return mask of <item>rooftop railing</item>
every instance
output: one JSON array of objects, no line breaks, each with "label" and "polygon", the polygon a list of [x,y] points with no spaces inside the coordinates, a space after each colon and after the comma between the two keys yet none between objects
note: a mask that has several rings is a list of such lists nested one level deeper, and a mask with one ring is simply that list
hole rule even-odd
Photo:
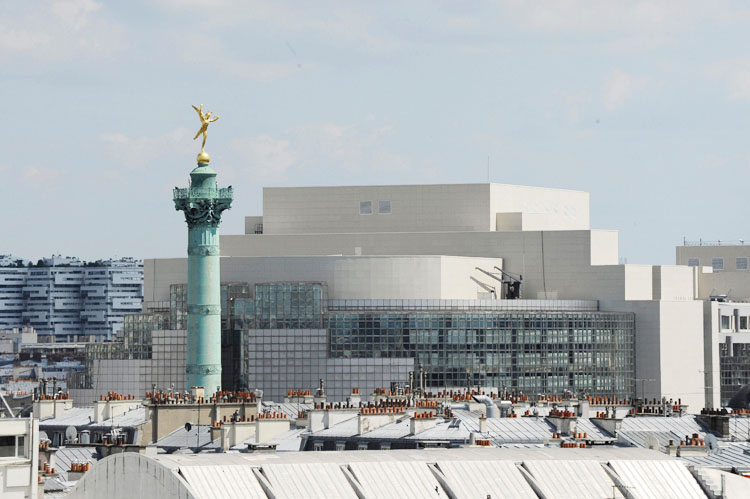
[{"label": "rooftop railing", "polygon": [[211,189],[195,188],[174,188],[173,193],[173,198],[176,199],[199,198],[227,198],[231,199],[233,196],[233,189],[230,187],[226,188]]},{"label": "rooftop railing", "polygon": [[329,311],[365,310],[400,311],[438,311],[442,310],[453,311],[534,311],[538,310],[551,311],[598,311],[598,300],[540,300],[530,299],[508,300],[462,300],[450,299],[446,300],[434,299],[389,299],[380,300],[376,299],[364,300],[335,299],[327,301]]},{"label": "rooftop railing", "polygon": [[697,246],[733,246],[744,245],[745,241],[744,239],[732,240],[705,240],[701,239],[695,240],[687,240],[685,237],[683,240],[683,246],[690,246],[688,247]]}]

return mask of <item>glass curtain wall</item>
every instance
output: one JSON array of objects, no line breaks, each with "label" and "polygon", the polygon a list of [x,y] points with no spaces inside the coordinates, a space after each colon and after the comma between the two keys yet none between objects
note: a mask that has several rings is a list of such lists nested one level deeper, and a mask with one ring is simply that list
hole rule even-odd
[{"label": "glass curtain wall", "polygon": [[[255,286],[255,299],[235,303],[236,328],[248,334],[263,334],[262,330],[277,329],[326,328],[328,337],[328,358],[335,359],[412,358],[425,369],[429,386],[434,388],[476,386],[494,387],[527,394],[561,394],[566,391],[581,394],[633,397],[634,390],[634,314],[617,312],[534,310],[478,310],[475,302],[467,301],[464,307],[444,308],[446,304],[441,302],[434,308],[424,302],[422,311],[415,310],[412,302],[403,304],[405,309],[382,310],[381,306],[394,304],[379,300],[360,300],[360,310],[356,310],[351,303],[327,299],[326,286],[320,283],[266,283]],[[253,352],[244,352],[243,363],[257,360]]]}]

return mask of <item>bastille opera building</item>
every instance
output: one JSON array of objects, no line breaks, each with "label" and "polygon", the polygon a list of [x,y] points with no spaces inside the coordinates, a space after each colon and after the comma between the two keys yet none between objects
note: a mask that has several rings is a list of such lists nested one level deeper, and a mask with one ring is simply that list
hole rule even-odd
[{"label": "bastille opera building", "polygon": [[[263,215],[245,217],[245,234],[221,236],[222,325],[222,384],[229,389],[262,389],[266,398],[281,400],[289,389],[312,389],[323,377],[329,399],[341,400],[356,387],[364,394],[393,383],[408,383],[410,371],[423,371],[427,388],[479,386],[529,394],[576,394],[679,399],[693,411],[719,404],[718,396],[705,383],[703,304],[697,297],[697,267],[618,264],[618,231],[590,229],[587,192],[494,184],[274,188],[263,189]],[[144,260],[144,313],[126,319],[124,340],[118,347],[92,345],[90,370],[110,379],[88,380],[80,388],[104,387],[137,393],[151,389],[151,383],[184,391],[184,351],[186,258]]]}]

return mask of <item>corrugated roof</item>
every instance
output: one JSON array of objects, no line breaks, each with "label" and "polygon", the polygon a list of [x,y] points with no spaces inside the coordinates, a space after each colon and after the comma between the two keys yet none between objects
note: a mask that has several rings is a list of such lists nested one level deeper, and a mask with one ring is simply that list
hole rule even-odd
[{"label": "corrugated roof", "polygon": [[534,499],[538,497],[516,466],[512,461],[482,461],[476,462],[454,461],[438,461],[437,465],[439,469],[445,476],[449,486],[458,497],[487,498],[485,497],[516,499]]},{"label": "corrugated roof", "polygon": [[649,461],[633,460],[612,460],[610,464],[630,493],[637,499],[665,499],[669,498],[680,499],[705,499],[706,496],[690,472],[682,462],[675,460]]},{"label": "corrugated roof", "polygon": [[331,463],[311,463],[307,464],[270,464],[262,466],[263,472],[269,480],[274,492],[278,498],[298,499],[304,497],[312,497],[344,499],[358,499],[356,494],[343,473],[339,465]]},{"label": "corrugated roof", "polygon": [[183,476],[195,493],[198,499],[220,499],[240,497],[254,499],[268,499],[266,495],[254,474],[251,467],[246,465],[207,465],[203,466],[181,466],[179,472]]},{"label": "corrugated roof", "polygon": [[523,462],[523,466],[531,473],[545,496],[551,499],[558,498],[599,499],[614,496],[620,498],[624,496],[617,490],[613,489],[614,483],[599,462],[591,460],[560,461],[540,460],[529,460]]},{"label": "corrugated roof", "polygon": [[434,475],[425,463],[405,461],[401,462],[383,462],[353,463],[349,465],[366,496],[374,498],[388,498],[401,499],[406,497],[411,498],[431,498],[447,496]]}]

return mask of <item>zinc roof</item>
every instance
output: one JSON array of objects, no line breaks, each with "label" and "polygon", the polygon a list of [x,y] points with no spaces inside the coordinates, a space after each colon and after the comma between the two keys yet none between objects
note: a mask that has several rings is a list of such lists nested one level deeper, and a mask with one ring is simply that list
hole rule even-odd
[{"label": "zinc roof", "polygon": [[269,481],[275,493],[276,497],[281,498],[295,499],[303,497],[317,497],[334,499],[356,499],[357,496],[341,470],[340,465],[332,463],[308,463],[306,464],[266,464],[262,466],[262,471]]},{"label": "zinc roof", "polygon": [[651,448],[653,444],[657,444],[659,450],[665,451],[669,444],[670,439],[676,444],[685,437],[670,431],[648,430],[630,430],[622,431],[618,431],[618,437],[623,440],[637,446],[647,448]]},{"label": "zinc roof", "polygon": [[89,462],[93,464],[98,461],[98,455],[95,447],[60,447],[56,453],[56,463],[55,467],[63,481],[68,481],[68,477],[67,474],[70,470],[73,462]]},{"label": "zinc roof", "polygon": [[407,461],[398,463],[382,462],[352,463],[349,466],[366,497],[401,499],[405,497],[414,498],[431,498],[440,497],[438,492],[443,490],[435,476],[425,464]]},{"label": "zinc roof", "polygon": [[745,442],[741,443],[737,442],[720,442],[718,449],[712,450],[706,455],[693,455],[681,456],[681,459],[689,464],[730,471],[734,468],[750,471],[750,444]]},{"label": "zinc roof", "polygon": [[514,462],[510,461],[482,461],[476,462],[454,461],[437,461],[437,467],[444,475],[449,486],[458,497],[465,497],[486,498],[484,497],[515,499],[536,499],[537,496],[526,480],[521,474]]},{"label": "zinc roof", "polygon": [[358,421],[356,417],[337,424],[327,429],[320,430],[312,434],[320,437],[341,438],[351,437],[358,434]]},{"label": "zinc roof", "polygon": [[[361,434],[359,438],[368,439],[388,439],[388,440],[404,438],[410,434],[410,429],[409,419],[404,419],[401,421],[396,421],[380,427],[368,432]],[[356,417],[353,421],[357,421]]]},{"label": "zinc roof", "polygon": [[622,420],[621,431],[636,430],[653,430],[669,432],[673,432],[680,436],[684,439],[686,435],[690,436],[694,433],[699,433],[703,439],[707,430],[694,415],[687,415],[680,417],[657,417],[653,416],[639,417],[627,417]]},{"label": "zinc roof", "polygon": [[750,439],[750,417],[729,417],[729,424],[730,436],[736,440],[745,441]]},{"label": "zinc roof", "polygon": [[268,499],[266,494],[251,469],[242,465],[206,465],[202,466],[188,466],[180,467],[180,473],[185,479],[196,494],[197,498],[214,499],[222,499],[234,497],[240,497],[254,499]]},{"label": "zinc roof", "polygon": [[434,427],[413,435],[409,435],[406,439],[421,440],[458,441],[468,441],[471,433],[462,423],[455,426],[452,426],[450,421],[446,421],[442,422],[438,422]]},{"label": "zinc roof", "polygon": [[623,497],[619,490],[613,489],[614,483],[599,462],[591,460],[563,461],[537,460],[523,461],[523,466],[531,473],[538,484],[545,497],[554,498],[599,499],[606,497],[612,497],[613,493],[619,498]]},{"label": "zinc roof", "polygon": [[212,443],[211,436],[211,426],[207,425],[193,425],[189,431],[186,431],[184,427],[180,427],[157,441],[154,445],[161,448],[179,448],[188,447],[193,448],[206,446]]},{"label": "zinc roof", "polygon": [[587,434],[588,439],[599,441],[605,441],[616,440],[616,438],[595,424],[589,418],[577,418],[576,431],[578,432]]},{"label": "zinc roof", "polygon": [[114,418],[101,421],[97,423],[93,421],[94,417],[94,407],[75,407],[59,412],[55,418],[46,419],[40,422],[40,427],[61,426],[74,426],[79,427],[83,426],[98,427],[129,427],[141,425],[146,422],[146,408],[142,406],[136,408]]},{"label": "zinc roof", "polygon": [[639,499],[706,499],[705,495],[698,483],[683,463],[675,460],[652,461],[630,460],[612,460],[610,465],[621,479],[623,484],[634,498]]},{"label": "zinc roof", "polygon": [[[275,451],[279,452],[300,451],[302,439],[302,434],[306,432],[307,428],[293,428],[286,432],[271,439],[264,443],[267,445],[276,445]],[[248,444],[255,444],[255,434],[249,438],[231,448],[234,450],[242,450],[246,449]]]},{"label": "zinc roof", "polygon": [[299,411],[310,410],[314,408],[314,404],[298,403],[278,403],[270,401],[262,401],[262,405],[263,409],[279,412],[283,412],[287,417],[293,423],[297,420]]},{"label": "zinc roof", "polygon": [[[542,417],[520,417],[516,418],[487,418],[486,423],[487,433],[493,441],[498,444],[511,443],[541,443],[546,439],[550,438],[555,429],[553,425],[549,423]],[[467,418],[462,421],[469,431],[479,431],[479,418]]]}]

